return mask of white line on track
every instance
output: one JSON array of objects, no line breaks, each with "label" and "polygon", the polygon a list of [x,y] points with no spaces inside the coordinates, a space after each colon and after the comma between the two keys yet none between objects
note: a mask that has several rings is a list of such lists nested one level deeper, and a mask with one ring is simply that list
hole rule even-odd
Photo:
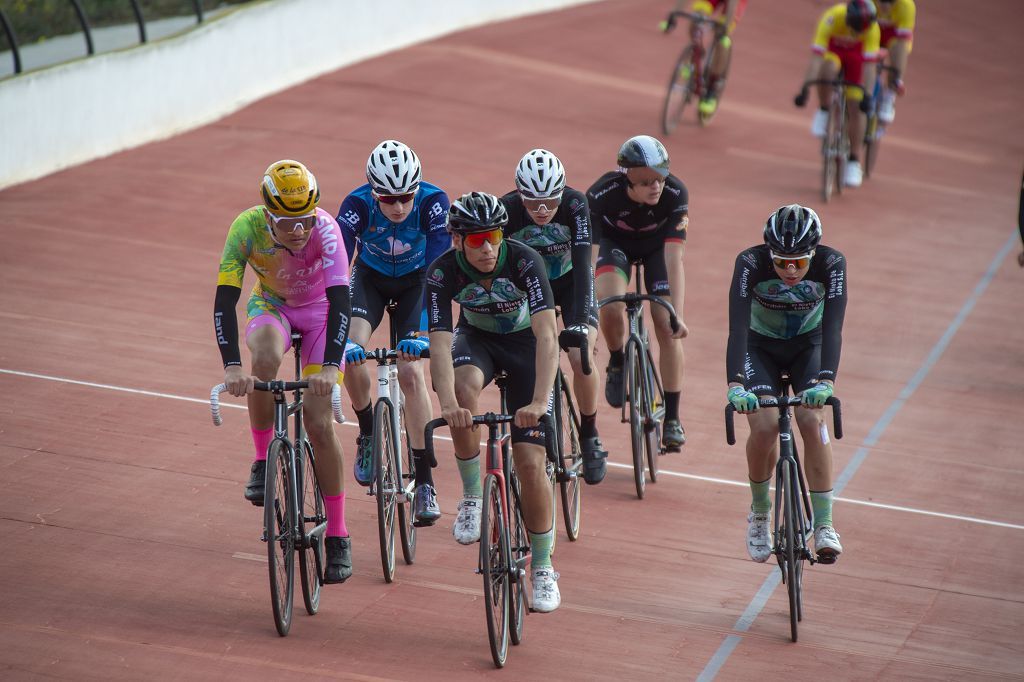
[{"label": "white line on track", "polygon": [[[64,383],[88,387],[209,405],[209,400],[164,393],[77,380],[34,373],[0,368],[0,374],[4,374]],[[1024,531],[1024,525],[1003,522],[980,518],[932,511],[902,506],[841,497],[835,497],[837,501],[882,509],[935,517]],[[744,482],[661,469],[658,474],[730,486],[748,487],[748,483]],[[632,465],[610,462],[608,466],[632,470]],[[246,409],[244,405],[229,403],[220,403],[224,407]],[[451,441],[449,437],[437,435],[436,438]],[[345,422],[349,426],[356,426],[351,422]]]}]

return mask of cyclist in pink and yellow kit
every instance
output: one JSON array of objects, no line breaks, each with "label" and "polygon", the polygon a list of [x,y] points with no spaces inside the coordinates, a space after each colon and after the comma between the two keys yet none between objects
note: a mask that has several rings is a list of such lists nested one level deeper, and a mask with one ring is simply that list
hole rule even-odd
[{"label": "cyclist in pink and yellow kit", "polygon": [[[226,390],[236,396],[247,396],[256,457],[244,497],[258,507],[263,504],[267,448],[273,437],[273,401],[270,393],[253,391],[254,380],[274,380],[294,331],[302,334],[301,356],[303,375],[310,384],[304,400],[304,417],[309,438],[316,454],[316,472],[324,497],[327,517],[325,583],[343,582],[352,574],[351,543],[344,519],[343,452],[331,423],[330,393],[343,376],[343,357],[350,315],[349,262],[338,225],[331,215],[317,207],[320,195],[315,178],[302,163],[284,159],[268,167],[261,182],[262,203],[239,214],[230,227],[220,264],[214,314],[216,336],[224,365]],[[247,263],[256,272],[257,280],[247,304],[246,344],[251,354],[252,376],[243,369],[239,351],[236,309]]]}]

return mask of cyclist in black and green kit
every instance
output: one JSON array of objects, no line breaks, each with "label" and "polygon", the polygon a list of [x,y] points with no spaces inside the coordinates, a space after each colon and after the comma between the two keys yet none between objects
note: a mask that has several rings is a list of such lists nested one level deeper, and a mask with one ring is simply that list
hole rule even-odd
[{"label": "cyclist in black and green kit", "polygon": [[564,328],[559,335],[559,344],[567,350],[573,373],[573,387],[580,410],[580,441],[584,464],[584,480],[590,484],[599,484],[605,475],[607,453],[602,447],[596,424],[599,378],[596,370],[586,375],[582,369],[580,350],[585,345],[593,358],[597,337],[597,316],[593,298],[594,284],[591,256],[592,248],[588,202],[583,193],[566,185],[565,171],[559,159],[546,149],[534,149],[523,156],[517,167],[515,181],[517,189],[500,198],[508,213],[507,236],[527,244],[541,255],[546,266],[555,302],[560,307]]},{"label": "cyclist in black and green kit", "polygon": [[[453,236],[453,247],[428,267],[424,304],[428,314],[432,379],[443,417],[450,426],[464,493],[452,534],[461,545],[479,541],[482,497],[480,458],[481,431],[472,429],[472,414],[477,414],[480,392],[499,370],[507,371],[507,410],[516,417],[510,430],[514,463],[521,486],[524,519],[530,536],[533,594],[532,609],[544,613],[559,607],[560,595],[550,556],[554,537],[551,487],[546,471],[545,432],[538,419],[547,413],[558,360],[554,302],[543,259],[534,250],[518,241],[503,239],[508,217],[504,205],[493,195],[473,191],[452,204],[449,214],[449,229]],[[453,329],[451,307],[453,301],[460,305],[459,324]]]},{"label": "cyclist in black and green kit", "polygon": [[737,257],[730,293],[727,357],[728,399],[737,411],[747,415],[751,431],[746,448],[752,498],[747,535],[748,553],[754,561],[765,562],[772,553],[769,484],[778,454],[778,408],[759,408],[759,399],[779,396],[782,371],[788,372],[791,387],[802,399],[802,406],[794,411],[804,445],[806,472],[813,511],[815,551],[824,563],[832,563],[843,550],[832,524],[832,452],[827,427],[820,410],[832,394],[841,352],[841,337],[847,299],[846,263],[842,253],[821,244],[821,223],[814,210],[795,204],[781,207],[768,218],[764,228],[764,244],[748,248]]}]

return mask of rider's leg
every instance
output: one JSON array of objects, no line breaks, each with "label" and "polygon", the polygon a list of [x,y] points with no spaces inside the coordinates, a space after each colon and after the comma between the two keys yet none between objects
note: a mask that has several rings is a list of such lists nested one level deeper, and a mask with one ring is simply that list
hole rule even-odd
[{"label": "rider's leg", "polygon": [[[275,324],[259,323],[270,315],[262,315],[251,322],[247,328],[246,341],[252,359],[252,374],[262,381],[270,381],[275,379],[288,344],[284,339],[286,332],[279,322]],[[255,391],[247,396],[248,408],[251,426],[254,431],[271,429],[273,425],[273,398],[270,393],[263,391]],[[266,455],[264,446],[262,454]]]},{"label": "rider's leg", "polygon": [[761,408],[748,416],[750,432],[746,445],[746,453],[748,465],[748,475],[751,493],[751,504],[748,516],[747,543],[748,554],[754,561],[764,562],[771,556],[772,550],[770,517],[772,502],[770,490],[771,478],[778,456],[778,443],[779,433],[777,408]]},{"label": "rider's leg", "polygon": [[800,430],[805,454],[805,472],[814,508],[815,526],[832,525],[831,520],[833,477],[833,464],[832,449],[827,425],[824,419],[824,411],[798,407],[796,411],[796,420]]},{"label": "rider's leg", "polygon": [[[410,444],[415,454],[424,452],[424,427],[432,416],[432,409],[423,370],[423,362],[419,361],[412,362],[398,361],[398,380],[405,397],[405,415]],[[433,484],[431,469],[431,462],[422,461],[417,457],[416,466],[416,484],[428,483]]]},{"label": "rider's leg", "polygon": [[573,385],[574,393],[581,415],[591,415],[596,416],[598,395],[600,383],[600,377],[596,363],[596,355],[597,329],[592,326],[588,326],[588,331],[591,372],[589,375],[583,372],[580,349],[576,348],[570,349],[568,353],[573,375]]},{"label": "rider's leg", "polygon": [[[529,442],[518,442],[513,444],[513,455],[517,477],[520,483],[524,520],[533,542],[534,536],[548,536],[552,528],[552,496],[551,485],[546,472],[546,456],[544,446]],[[531,543],[533,555],[531,565],[534,568],[551,565],[550,555],[551,545],[543,539],[539,548]]]},{"label": "rider's leg", "polygon": [[[480,445],[482,434],[482,429],[451,429],[455,454],[463,484],[463,496],[482,496],[480,461]],[[455,368],[455,385],[456,399],[459,405],[474,414],[478,414],[478,401],[485,382],[483,372],[475,365],[463,365]]]},{"label": "rider's leg", "polygon": [[[365,362],[357,366],[351,364],[347,365],[344,383],[352,405],[359,419],[360,433],[366,436],[372,436],[372,405],[371,386],[372,382],[370,369]],[[349,340],[364,347],[369,341],[372,331],[370,322],[363,318],[353,317],[350,324],[349,335]]]},{"label": "rider's leg", "polygon": [[[624,304],[617,303],[603,306],[598,310],[599,327],[610,356],[606,372],[605,397],[611,406],[620,407],[622,403],[622,391],[624,355],[623,350],[627,333]],[[600,241],[595,280],[596,300],[624,294],[629,280],[629,263],[623,251],[609,239],[605,238]]]}]

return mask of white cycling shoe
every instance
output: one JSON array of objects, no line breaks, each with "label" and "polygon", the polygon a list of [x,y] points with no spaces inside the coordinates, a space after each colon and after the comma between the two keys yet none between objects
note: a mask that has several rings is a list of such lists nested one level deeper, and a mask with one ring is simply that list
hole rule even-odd
[{"label": "white cycling shoe", "polygon": [[748,554],[753,561],[764,564],[772,555],[771,522],[771,512],[763,513],[750,512],[748,516],[747,545]]},{"label": "white cycling shoe", "polygon": [[531,609],[536,612],[547,613],[556,610],[560,604],[560,593],[557,583],[560,576],[552,567],[539,567],[532,570],[533,597],[531,603]]},{"label": "white cycling shoe", "polygon": [[478,541],[480,537],[482,506],[482,498],[475,496],[465,496],[458,504],[458,513],[452,529],[453,535],[457,542],[464,545],[468,545]]}]

